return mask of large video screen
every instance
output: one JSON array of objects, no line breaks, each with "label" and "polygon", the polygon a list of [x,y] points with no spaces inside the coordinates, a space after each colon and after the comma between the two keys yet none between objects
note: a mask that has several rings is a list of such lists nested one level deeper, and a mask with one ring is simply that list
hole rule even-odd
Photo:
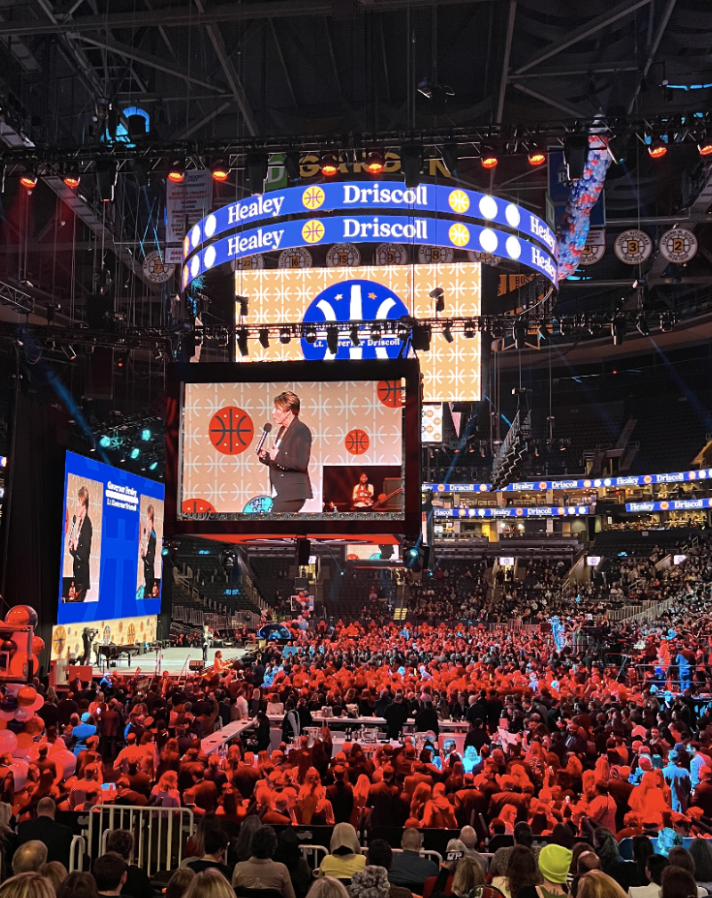
[{"label": "large video screen", "polygon": [[65,465],[64,516],[62,534],[60,592],[57,623],[64,624],[158,614],[160,610],[165,489],[164,485],[67,451]]},{"label": "large video screen", "polygon": [[[315,361],[329,360],[330,355],[320,326],[329,321],[397,322],[401,317],[431,318],[434,314],[433,288],[440,287],[444,292],[445,309],[440,318],[481,316],[481,266],[479,262],[438,262],[446,251],[428,247],[431,264],[389,264],[369,266],[302,267],[235,271],[236,295],[249,298],[245,323],[276,324],[287,322],[303,322],[317,326],[318,339],[311,343],[301,338],[285,343],[273,339],[267,348],[251,340],[248,356],[236,355],[236,362],[246,362],[309,359]],[[481,338],[479,332],[467,337],[453,330],[449,340],[434,328],[430,352],[420,354],[424,402],[475,401],[481,399]],[[401,350],[401,340],[385,334],[381,340],[372,343],[370,325],[362,325],[359,333],[360,347],[353,347],[348,334],[341,334],[336,359],[397,359]],[[345,256],[357,254],[357,248],[342,244]],[[394,259],[398,259],[403,247],[390,247]],[[304,255],[301,249],[294,258],[302,264]],[[245,310],[236,303],[236,316]]]},{"label": "large video screen", "polygon": [[[181,366],[192,381],[179,384],[180,419],[177,431],[177,520],[201,522],[270,522],[287,521],[356,522],[392,526],[416,512],[419,499],[417,462],[419,418],[417,361],[394,362],[269,363],[250,366],[200,365]],[[414,433],[406,449],[406,434],[414,427]]]}]

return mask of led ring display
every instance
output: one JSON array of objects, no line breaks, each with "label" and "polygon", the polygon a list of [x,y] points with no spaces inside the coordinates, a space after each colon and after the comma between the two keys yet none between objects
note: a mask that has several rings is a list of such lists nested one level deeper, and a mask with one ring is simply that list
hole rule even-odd
[{"label": "led ring display", "polygon": [[441,185],[422,185],[410,190],[398,182],[366,182],[344,183],[335,183],[291,188],[266,195],[252,196],[217,210],[196,223],[184,238],[183,253],[184,260],[205,243],[229,231],[247,227],[257,222],[298,215],[320,215],[336,211],[353,214],[368,211],[424,213],[445,215],[454,220],[460,217],[483,221],[518,232],[523,237],[533,239],[555,257],[557,252],[557,237],[544,221],[529,211],[506,200],[478,192]]},{"label": "led ring display", "polygon": [[189,258],[182,270],[182,289],[186,289],[195,278],[220,265],[260,252],[280,250],[304,246],[327,245],[349,241],[360,243],[378,243],[390,239],[405,244],[453,247],[465,250],[482,251],[517,262],[543,275],[556,287],[557,283],[557,268],[555,260],[548,252],[522,238],[488,227],[456,221],[408,216],[356,216],[349,217],[333,217],[281,222],[250,229],[217,241]]}]

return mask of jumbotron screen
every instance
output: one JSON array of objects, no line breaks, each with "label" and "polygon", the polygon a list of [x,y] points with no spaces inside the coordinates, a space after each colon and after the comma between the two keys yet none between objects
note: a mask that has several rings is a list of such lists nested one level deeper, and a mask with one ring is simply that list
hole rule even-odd
[{"label": "jumbotron screen", "polygon": [[[322,327],[330,321],[345,322],[352,320],[388,324],[407,316],[424,319],[434,316],[434,301],[429,293],[438,286],[444,291],[445,310],[439,317],[478,317],[481,313],[481,265],[477,262],[450,263],[434,261],[430,264],[411,265],[401,264],[367,266],[303,267],[235,271],[235,293],[248,299],[247,315],[242,320],[247,323],[276,324],[284,322],[299,322],[316,325],[318,337],[311,343],[302,338],[285,343],[273,339],[267,347],[250,343],[248,357],[236,354],[236,362],[309,359],[316,362],[331,359]],[[443,333],[433,329],[430,352],[420,354],[424,402],[474,401],[481,399],[481,340],[479,332],[469,337],[453,330],[449,343]],[[336,359],[396,359],[401,351],[401,341],[394,335],[386,335],[377,342],[371,342],[371,325],[362,325],[359,335],[360,346],[354,348],[347,333],[341,335]],[[357,251],[355,247],[344,245],[344,255]],[[430,247],[432,259],[443,251]],[[237,317],[243,309],[238,301],[236,308]]]},{"label": "jumbotron screen", "polygon": [[[181,366],[192,381],[179,383],[179,425],[177,429],[177,522],[211,523],[244,522],[251,527],[259,523],[304,520],[313,533],[313,522],[331,523],[336,530],[348,522],[393,527],[417,510],[419,481],[417,458],[419,413],[417,362],[409,361],[386,362],[272,363],[250,366],[200,365]],[[416,437],[406,449],[406,435],[410,432]],[[231,381],[217,375],[229,373]]]}]

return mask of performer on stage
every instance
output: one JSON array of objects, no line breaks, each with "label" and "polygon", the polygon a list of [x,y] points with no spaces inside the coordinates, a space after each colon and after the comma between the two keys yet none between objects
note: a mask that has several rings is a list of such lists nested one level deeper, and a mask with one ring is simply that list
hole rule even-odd
[{"label": "performer on stage", "polygon": [[98,632],[98,631],[89,627],[85,627],[82,632],[83,652],[81,663],[86,664],[91,664],[91,650],[93,642]]},{"label": "performer on stage", "polygon": [[143,561],[145,582],[143,595],[144,599],[153,596],[155,573],[155,556],[156,546],[155,513],[153,505],[149,505],[146,510],[146,522],[142,532],[141,549],[141,556]]},{"label": "performer on stage", "polygon": [[203,662],[207,665],[207,659],[208,649],[210,645],[211,641],[211,632],[209,627],[207,624],[203,626],[202,639]]},{"label": "performer on stage", "polygon": [[368,482],[368,476],[366,472],[361,472],[358,483],[353,487],[352,494],[352,506],[356,509],[364,509],[371,508],[374,503],[374,486]]},{"label": "performer on stage", "polygon": [[311,430],[299,419],[300,405],[299,397],[291,391],[284,391],[275,398],[272,418],[279,428],[276,439],[271,449],[262,449],[259,454],[260,461],[269,467],[271,484],[276,494],[271,511],[276,512],[299,512],[307,499],[313,497],[308,471],[312,439]]},{"label": "performer on stage", "polygon": [[89,492],[86,486],[82,486],[77,493],[77,511],[71,528],[68,549],[73,558],[73,573],[75,589],[74,602],[85,602],[87,593],[91,587],[90,576],[90,562],[92,538],[92,524],[88,515],[89,501]]}]

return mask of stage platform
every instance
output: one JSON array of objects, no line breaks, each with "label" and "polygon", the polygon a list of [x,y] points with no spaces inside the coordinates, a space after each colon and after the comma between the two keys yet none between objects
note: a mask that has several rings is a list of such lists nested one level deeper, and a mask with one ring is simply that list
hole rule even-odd
[{"label": "stage platform", "polygon": [[[167,647],[162,650],[158,659],[155,652],[130,657],[130,667],[126,657],[122,656],[111,669],[125,675],[133,673],[140,669],[141,674],[148,676],[166,671],[173,677],[177,677],[188,670],[188,661],[202,661],[202,652],[201,648]],[[213,664],[215,651],[222,651],[223,660],[233,660],[241,658],[247,651],[242,648],[225,648],[221,649],[209,649],[208,654],[208,664]],[[94,665],[94,676],[101,676],[106,670]]]}]

